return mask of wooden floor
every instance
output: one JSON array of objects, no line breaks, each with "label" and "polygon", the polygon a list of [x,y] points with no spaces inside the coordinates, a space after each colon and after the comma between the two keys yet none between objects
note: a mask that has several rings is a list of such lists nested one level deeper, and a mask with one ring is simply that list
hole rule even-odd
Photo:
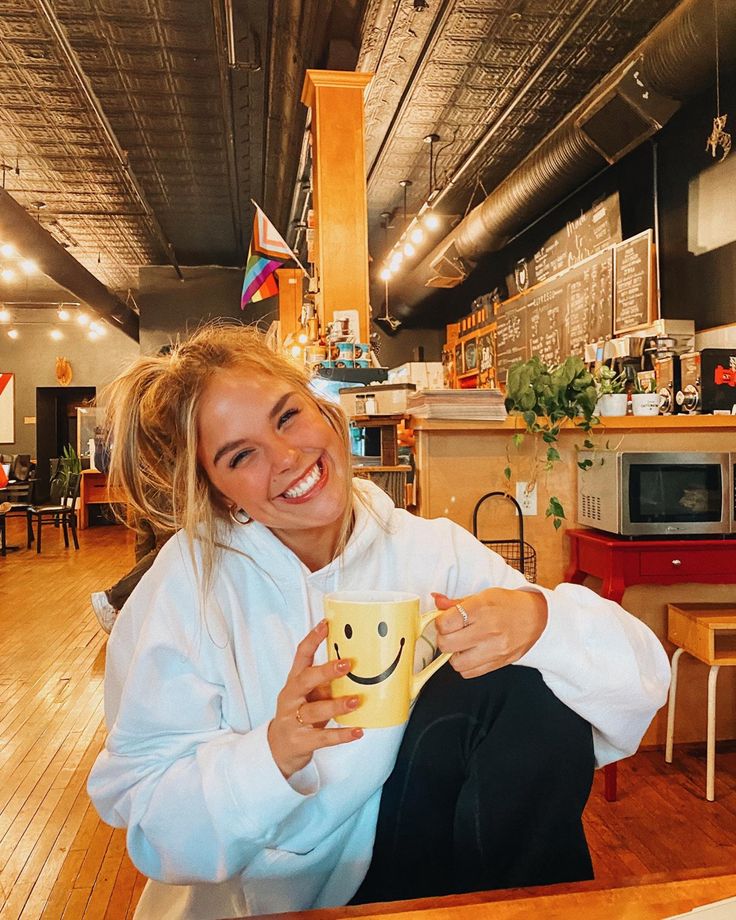
[{"label": "wooden floor", "polygon": [[[85,779],[104,738],[102,704],[105,640],[89,607],[89,593],[107,586],[130,567],[133,557],[132,541],[121,527],[106,526],[82,531],[80,551],[66,550],[54,529],[45,530],[43,554],[23,549],[0,559],[0,916],[5,920],[44,918],[125,918],[131,915],[144,881],[126,857],[123,831],[113,831],[99,820],[85,792]],[[623,763],[619,770],[620,801],[610,805],[602,797],[602,776],[598,774],[587,812],[588,835],[598,880],[612,882],[646,873],[736,865],[736,744],[722,744],[718,754],[715,803],[705,802],[705,751],[699,746],[677,748],[674,765],[665,766],[661,751],[643,752]],[[22,521],[8,521],[10,543],[23,544]]]}]

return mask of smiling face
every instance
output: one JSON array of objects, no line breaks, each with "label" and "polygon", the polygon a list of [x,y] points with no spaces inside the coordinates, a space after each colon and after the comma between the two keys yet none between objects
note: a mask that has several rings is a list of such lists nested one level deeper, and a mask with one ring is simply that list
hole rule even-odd
[{"label": "smiling face", "polygon": [[[377,684],[389,678],[395,671],[400,661],[406,639],[403,635],[398,641],[398,649],[394,658],[389,665],[379,672],[368,676],[356,674],[352,670],[345,676],[350,680],[363,686]],[[388,639],[389,625],[382,619],[377,625],[376,631],[380,639]],[[345,623],[343,630],[347,642],[343,644],[343,649],[350,647],[354,631],[351,623]],[[337,642],[334,642],[334,648],[338,659],[342,657]],[[381,649],[377,658],[380,660],[385,658],[385,650]],[[395,645],[396,639],[392,636],[390,642]],[[345,656],[349,656],[349,652],[345,652]]]},{"label": "smiling face", "polygon": [[349,493],[346,481],[349,475],[343,442],[310,395],[291,383],[272,376],[235,367],[219,369],[213,374],[200,399],[198,410],[198,458],[210,481],[230,507],[243,509],[255,520],[265,525],[312,568],[326,564],[332,558],[343,523]]}]

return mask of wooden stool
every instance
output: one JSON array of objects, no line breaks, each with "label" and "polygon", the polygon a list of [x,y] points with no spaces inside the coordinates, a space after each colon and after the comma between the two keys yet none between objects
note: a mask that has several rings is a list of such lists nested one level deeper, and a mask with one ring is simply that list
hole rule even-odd
[{"label": "wooden stool", "polygon": [[665,761],[671,764],[673,756],[674,722],[679,658],[684,651],[710,666],[708,681],[707,714],[707,772],[706,797],[708,801],[714,801],[715,748],[716,732],[716,684],[720,666],[736,666],[736,605],[702,603],[704,604],[668,604],[668,637],[677,647],[672,659],[672,674],[668,704]]}]

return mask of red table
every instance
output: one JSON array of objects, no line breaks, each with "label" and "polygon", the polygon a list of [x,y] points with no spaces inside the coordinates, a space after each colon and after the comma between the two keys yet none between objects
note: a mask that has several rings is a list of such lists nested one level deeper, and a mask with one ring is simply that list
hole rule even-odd
[{"label": "red table", "polygon": [[[602,579],[601,592],[602,596],[620,603],[626,587],[637,584],[713,583],[730,584],[736,583],[736,540],[726,538],[720,539],[634,540],[587,529],[566,531],[570,542],[570,562],[565,575],[565,582],[582,583],[587,575],[591,575]],[[605,796],[608,801],[616,801],[617,768],[615,763],[605,767]]]}]

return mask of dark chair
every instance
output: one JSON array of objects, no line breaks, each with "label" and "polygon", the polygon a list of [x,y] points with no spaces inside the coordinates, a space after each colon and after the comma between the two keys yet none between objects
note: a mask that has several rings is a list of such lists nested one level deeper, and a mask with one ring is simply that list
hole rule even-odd
[{"label": "dark chair", "polygon": [[79,495],[81,476],[77,473],[71,473],[66,482],[59,502],[29,507],[26,512],[27,518],[28,545],[29,549],[33,541],[33,520],[37,520],[36,539],[36,552],[41,553],[42,529],[43,521],[50,521],[56,526],[62,525],[65,547],[69,548],[69,539],[68,532],[70,528],[75,549],[79,549],[77,533],[77,517],[76,508]]},{"label": "dark chair", "polygon": [[[32,472],[28,479],[22,482],[12,481],[2,490],[2,502],[9,502],[11,507],[0,516],[0,555],[5,556],[8,549],[6,541],[6,519],[13,517],[21,517],[26,518],[28,510],[33,504],[34,490],[36,483],[35,476]],[[10,547],[11,550],[19,547]]]}]

